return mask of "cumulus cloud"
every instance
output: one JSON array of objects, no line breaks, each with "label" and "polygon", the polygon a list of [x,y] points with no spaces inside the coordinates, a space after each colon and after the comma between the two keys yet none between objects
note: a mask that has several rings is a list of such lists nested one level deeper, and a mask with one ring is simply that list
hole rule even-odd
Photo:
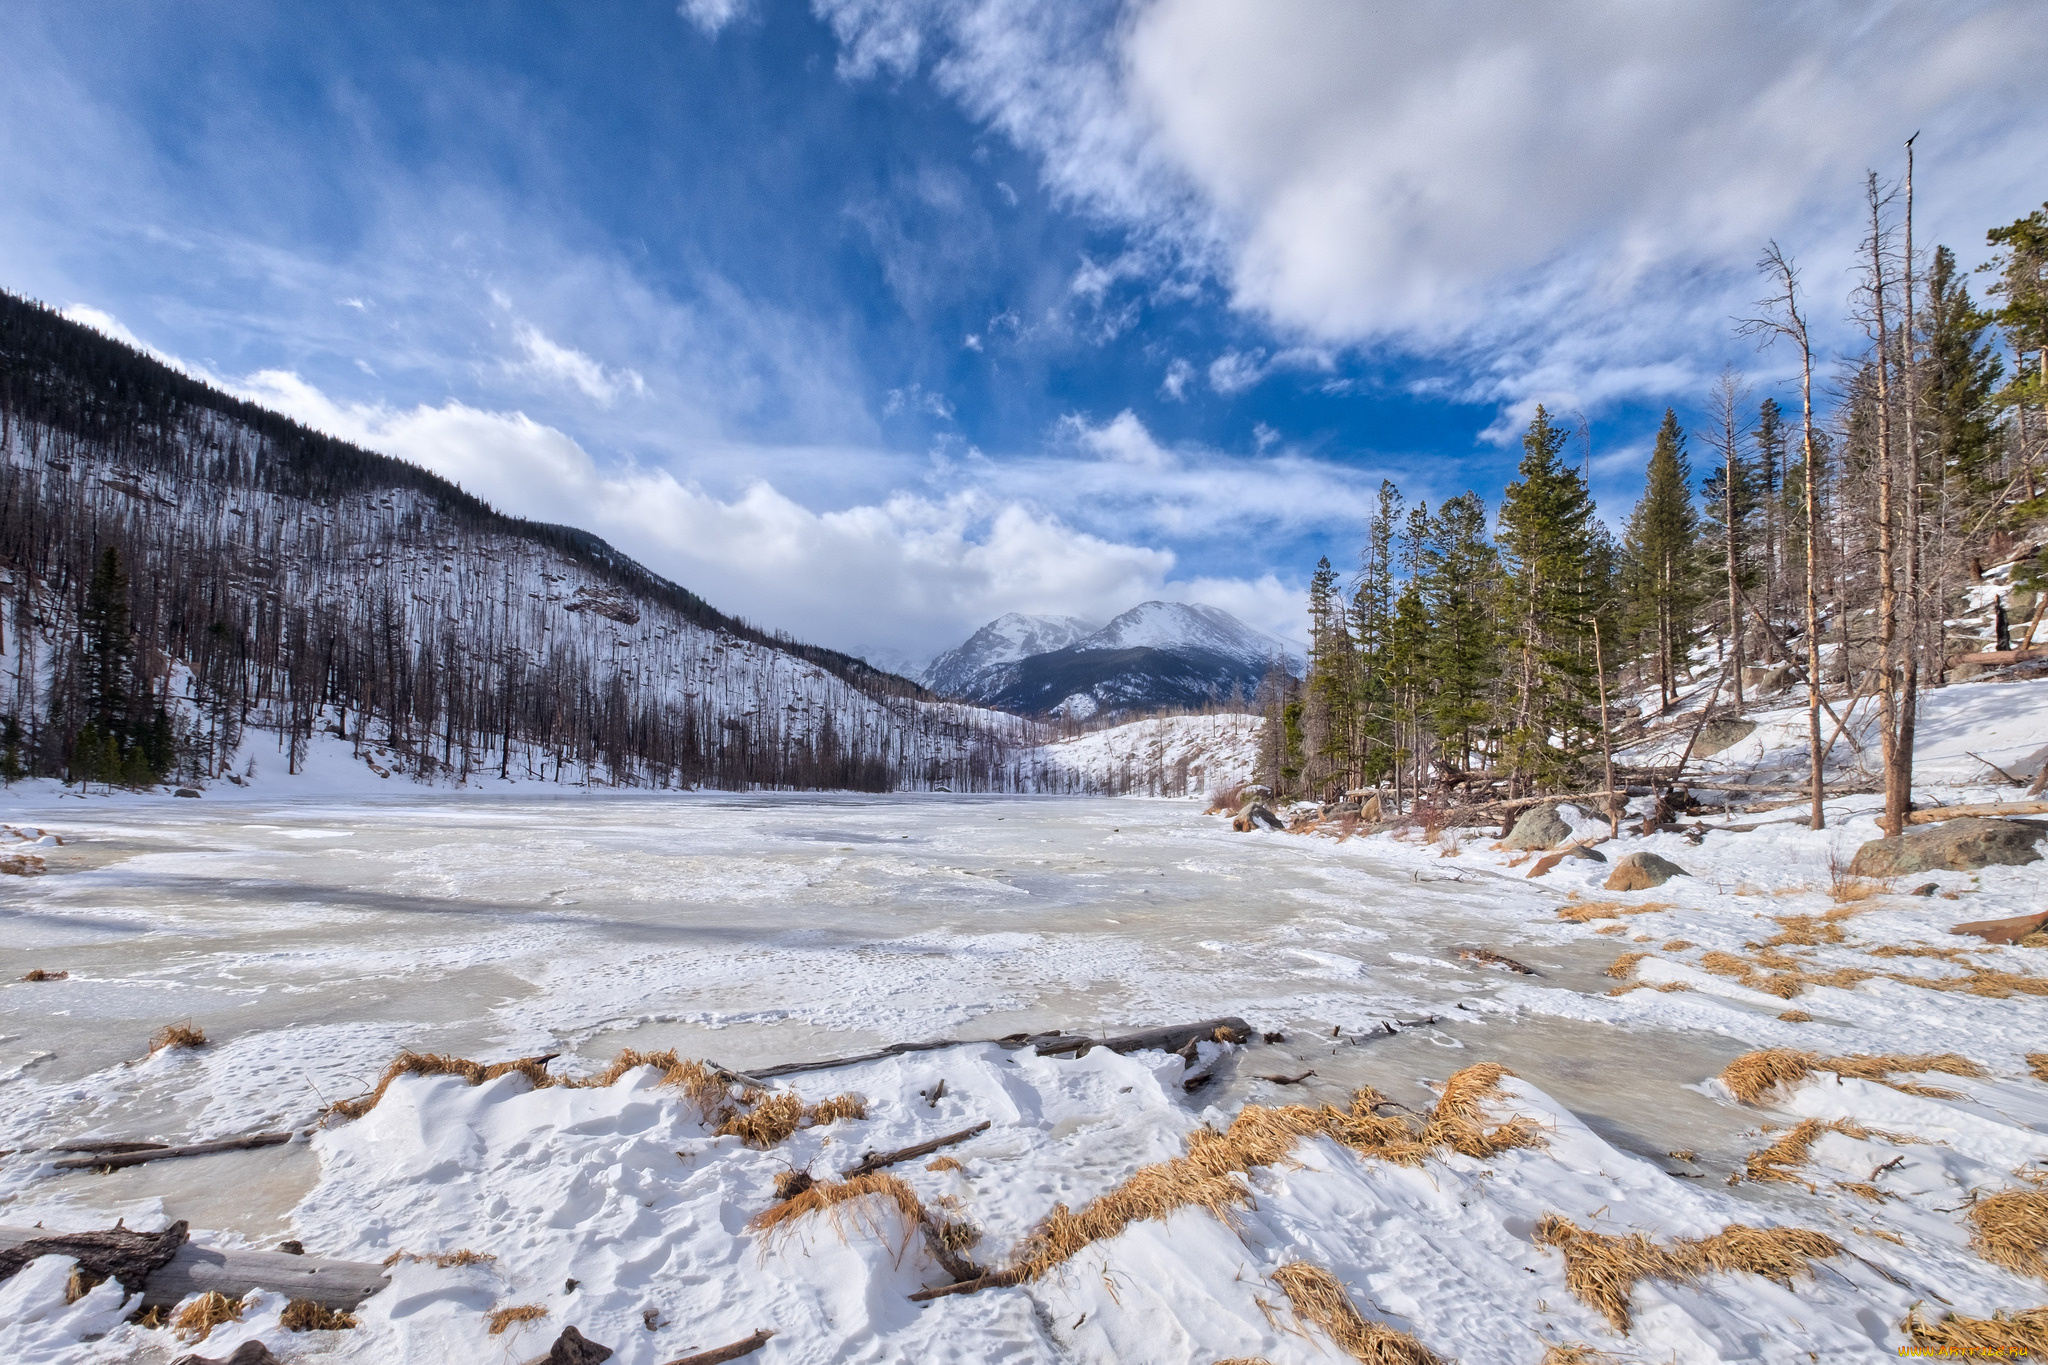
[{"label": "cumulus cloud", "polygon": [[1184,358],[1177,357],[1169,365],[1162,379],[1160,394],[1169,400],[1179,402],[1185,400],[1187,386],[1194,377],[1195,371],[1191,363]]},{"label": "cumulus cloud", "polygon": [[[1210,602],[1284,638],[1300,634],[1301,598],[1273,577],[1175,579],[1176,554],[1084,529],[1028,493],[1068,482],[1042,464],[1019,487],[968,485],[939,492],[898,491],[876,501],[817,511],[761,478],[724,497],[663,469],[626,462],[600,463],[566,433],[517,412],[493,412],[453,401],[404,409],[336,401],[296,374],[271,369],[235,386],[246,396],[336,436],[424,465],[512,514],[583,526],[732,613],[826,644],[868,650],[893,661],[928,657],[1004,611],[1057,612],[1102,620],[1150,598]],[[1134,416],[1126,412],[1097,428],[1078,421],[1072,437],[1100,456],[1099,464],[1150,477],[1171,460]],[[1200,479],[1177,490],[1187,498]]]},{"label": "cumulus cloud", "polygon": [[[1923,237],[1962,242],[2037,202],[2044,158],[2030,120],[2048,41],[2027,0],[1871,7],[1848,0],[1789,6],[1757,0],[1710,6],[1598,0],[1566,6],[1487,0],[1420,6],[1363,6],[1344,0],[1141,0],[1033,7],[1002,0],[812,0],[842,38],[844,72],[905,74],[921,65],[972,113],[1038,156],[1054,197],[1133,230],[1148,247],[1196,263],[1225,282],[1236,305],[1282,332],[1326,344],[1395,343],[1453,354],[1472,369],[1460,396],[1533,404],[1539,393],[1588,403],[1698,379],[1660,362],[1728,339],[1727,315],[1747,298],[1756,247],[1772,235],[1830,267],[1847,261],[1861,170],[1897,164],[1902,138],[1921,128]],[[1219,361],[1223,386],[1254,383],[1257,370]]]}]

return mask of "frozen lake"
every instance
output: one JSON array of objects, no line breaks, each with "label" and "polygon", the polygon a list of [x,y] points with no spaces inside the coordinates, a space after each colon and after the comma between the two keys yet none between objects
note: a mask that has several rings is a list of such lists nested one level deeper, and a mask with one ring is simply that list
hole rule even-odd
[{"label": "frozen lake", "polygon": [[[1888,1355],[1913,1296],[1933,1293],[1982,1313],[2020,1291],[1982,1271],[1957,1202],[2048,1156],[2040,1084],[2025,1072],[2041,1031],[2032,991],[1931,992],[1912,980],[1959,971],[1944,929],[1957,913],[2012,913],[2039,893],[2035,868],[1941,875],[1949,899],[1895,896],[1855,901],[1846,938],[1821,935],[1827,860],[1869,824],[1641,840],[1691,864],[1691,875],[1627,902],[1599,901],[1604,866],[1570,863],[1537,881],[1476,830],[1440,842],[1237,835],[1187,801],[927,797],[433,793],[288,799],[218,787],[203,800],[62,797],[46,787],[13,791],[0,815],[45,872],[0,878],[0,1225],[155,1227],[179,1217],[215,1245],[303,1238],[310,1250],[355,1259],[476,1247],[495,1259],[459,1270],[406,1262],[354,1332],[291,1334],[270,1301],[224,1339],[262,1338],[307,1360],[529,1359],[567,1322],[646,1365],[776,1325],[768,1360],[1211,1360],[1248,1354],[1303,1365],[1324,1349],[1271,1317],[1269,1275],[1297,1258],[1331,1267],[1373,1311],[1470,1362],[1524,1365],[1548,1341],[1609,1339],[1531,1232],[1548,1215],[1664,1237],[1789,1222],[1878,1238],[1791,1292],[1753,1276],[1637,1290],[1642,1348],[1673,1359],[1862,1359]],[[1255,1105],[1346,1103],[1365,1084],[1418,1111],[1453,1071],[1492,1060],[1517,1073],[1493,1099],[1545,1135],[1534,1149],[1390,1165],[1318,1138],[1246,1176],[1249,1207],[1231,1220],[1194,1209],[1136,1225],[1029,1288],[914,1302],[950,1275],[880,1222],[820,1222],[781,1241],[749,1228],[787,1172],[843,1173],[854,1156],[988,1123],[952,1162],[897,1167],[925,1201],[973,1223],[983,1265],[1003,1265],[1054,1207],[1079,1207]],[[645,1067],[606,1087],[531,1089],[516,1075],[473,1088],[450,1076],[402,1081],[371,1114],[287,1145],[96,1172],[56,1173],[35,1149],[91,1138],[181,1142],[313,1126],[326,1104],[363,1093],[403,1048],[492,1061],[555,1052],[557,1074],[591,1074],[628,1046],[752,1069],[931,1038],[992,1039],[1023,1031],[1106,1033],[1230,1014],[1278,1040],[1205,1051],[1191,1091],[1180,1059],[1155,1052],[1057,1059],[985,1045],[916,1053],[791,1078],[804,1103],[852,1091],[868,1111],[758,1149],[712,1133],[702,1113]],[[1745,1109],[1709,1078],[1755,1046],[1882,1052],[1966,1050],[1988,1073],[1911,1095],[1868,1081],[1819,1081]],[[114,1289],[65,1310],[60,1278],[0,1303],[0,1340],[25,1360],[169,1361],[178,1343],[120,1322]],[[1804,1169],[1837,1181],[1886,1179],[1888,1204],[1801,1180],[1724,1182],[1762,1144],[1764,1117],[1839,1122]],[[1855,989],[1811,985],[1790,1003],[1703,968],[1778,931],[1812,970],[1868,963]],[[514,1341],[487,1332],[487,1313],[514,1304],[547,1310]],[[152,1032],[188,1020],[210,1045],[146,1056]],[[1523,976],[1458,958],[1485,947],[1536,969]],[[1593,923],[1560,918],[1575,894]]]},{"label": "frozen lake", "polygon": [[[736,1068],[850,1053],[888,1042],[1051,1029],[1097,1033],[1232,1013],[1287,1037],[1201,1096],[1221,1106],[1282,1093],[1258,1075],[1316,1073],[1284,1094],[1338,1100],[1364,1082],[1421,1105],[1422,1081],[1477,1060],[1502,1060],[1623,1143],[1646,1152],[1731,1145],[1738,1119],[1690,1089],[1743,1046],[1716,1034],[1623,1031],[1605,1024],[1486,1011],[1496,991],[1527,979],[1457,961],[1455,947],[1483,945],[1527,961],[1542,989],[1604,993],[1614,948],[1550,918],[1557,897],[1493,874],[1399,866],[1328,841],[1236,836],[1190,801],[848,796],[440,796],[361,801],[59,801],[14,815],[64,836],[44,877],[6,880],[0,1067],[15,1093],[0,1126],[0,1145],[20,1148],[89,1136],[197,1140],[306,1122],[324,1102],[361,1092],[401,1047],[488,1059],[559,1051],[570,1068],[597,1069],[623,1045],[707,1057]],[[101,1194],[162,1195],[171,1214],[263,1232],[313,1168],[305,1154],[259,1153],[73,1180]],[[189,1019],[213,1044],[177,1070],[129,1069],[155,1028]],[[268,1201],[216,1208],[217,1167],[293,1171]],[[34,966],[71,973],[64,982],[15,982]],[[1386,1021],[1439,1020],[1389,1037]]]}]

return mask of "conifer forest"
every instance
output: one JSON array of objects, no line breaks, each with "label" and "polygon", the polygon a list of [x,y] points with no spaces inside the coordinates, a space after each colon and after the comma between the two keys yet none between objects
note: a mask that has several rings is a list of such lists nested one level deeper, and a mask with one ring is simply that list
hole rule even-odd
[{"label": "conifer forest", "polygon": [[[2031,665],[2047,642],[2048,558],[2019,535],[2048,511],[2048,207],[1987,232],[1988,266],[1971,272],[1951,246],[1913,243],[1910,170],[1899,185],[1869,178],[1859,279],[1849,303],[1865,347],[1848,357],[1820,355],[1808,327],[1825,300],[1775,242],[1762,253],[1755,315],[1732,324],[1790,370],[1790,384],[1760,393],[1728,370],[1704,397],[1705,429],[1685,430],[1668,409],[1648,458],[1644,491],[1615,536],[1596,514],[1587,479],[1589,434],[1539,406],[1522,436],[1519,468],[1496,506],[1472,491],[1429,505],[1384,482],[1352,577],[1323,559],[1311,579],[1309,668],[1303,681],[1273,672],[1260,692],[1267,724],[1259,779],[1279,793],[1324,799],[1366,786],[1404,806],[1556,791],[1595,794],[1644,773],[1616,775],[1611,753],[1665,722],[1684,684],[1711,681],[1710,703],[1683,723],[1741,714],[1762,692],[1802,691],[1807,699],[1812,820],[1820,827],[1823,756],[1853,711],[1877,715],[1888,827],[1896,833],[1910,804],[1916,710],[1922,691],[1997,664]],[[1988,568],[2017,559],[2013,579],[2027,619],[1964,623],[1967,591]]]}]

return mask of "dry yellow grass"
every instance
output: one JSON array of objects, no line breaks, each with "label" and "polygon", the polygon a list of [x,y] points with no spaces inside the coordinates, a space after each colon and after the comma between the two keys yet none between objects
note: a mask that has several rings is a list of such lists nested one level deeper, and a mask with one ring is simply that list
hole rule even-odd
[{"label": "dry yellow grass", "polygon": [[932,1172],[955,1171],[965,1169],[962,1163],[953,1157],[945,1156],[940,1156],[925,1164],[925,1169]]},{"label": "dry yellow grass", "polygon": [[713,1132],[719,1136],[737,1136],[747,1145],[765,1149],[786,1140],[801,1127],[822,1125],[842,1118],[865,1119],[865,1100],[854,1094],[841,1094],[809,1107],[793,1092],[768,1093],[750,1087],[734,1102],[716,1113]]},{"label": "dry yellow grass", "polygon": [[542,1305],[520,1305],[496,1309],[489,1314],[487,1319],[489,1334],[493,1336],[501,1335],[515,1325],[539,1320],[548,1316],[548,1309]]},{"label": "dry yellow grass", "polygon": [[1355,1359],[1368,1365],[1446,1365],[1442,1359],[1412,1336],[1361,1316],[1340,1283],[1326,1270],[1306,1262],[1297,1261],[1281,1266],[1271,1277],[1286,1295],[1297,1318],[1320,1329],[1336,1344]]},{"label": "dry yellow grass", "polygon": [[1597,926],[1592,932],[1599,935],[1618,936],[1627,933],[1626,926],[1619,924]]},{"label": "dry yellow grass", "polygon": [[444,1054],[420,1054],[408,1050],[400,1053],[386,1069],[370,1095],[331,1104],[323,1113],[323,1118],[357,1119],[374,1109],[394,1081],[405,1075],[459,1075],[473,1087],[512,1071],[524,1075],[536,1089],[558,1084],[538,1059],[528,1058],[487,1065]]},{"label": "dry yellow grass", "polygon": [[1583,1343],[1559,1343],[1550,1345],[1538,1365],[1617,1365],[1623,1358]]},{"label": "dry yellow grass", "polygon": [[1971,1206],[1966,1216],[1973,1229],[1972,1246],[1981,1257],[2016,1273],[2048,1279],[2048,1193],[2036,1190],[2012,1190],[1982,1198]]},{"label": "dry yellow grass", "polygon": [[1780,931],[1760,945],[1748,945],[1752,947],[1809,946],[1840,944],[1845,937],[1838,921],[1846,916],[1844,910],[1838,909],[1820,916],[1800,915],[1777,917],[1775,921]]},{"label": "dry yellow grass", "polygon": [[[1809,1118],[1803,1120],[1770,1146],[1750,1154],[1745,1163],[1744,1178],[1756,1181],[1777,1181],[1806,1184],[1811,1191],[1814,1187],[1793,1173],[1793,1169],[1805,1163],[1815,1142],[1825,1133],[1834,1132],[1860,1140],[1878,1138],[1898,1145],[1922,1141],[1910,1135],[1867,1128],[1846,1118],[1827,1122]],[[1838,1183],[1839,1187],[1876,1201],[1889,1197],[1870,1183]]]},{"label": "dry yellow grass", "polygon": [[980,1233],[969,1224],[952,1221],[933,1213],[906,1182],[890,1173],[872,1172],[840,1182],[813,1182],[749,1220],[749,1229],[769,1234],[771,1240],[791,1231],[795,1223],[814,1214],[827,1213],[843,1238],[849,1219],[856,1226],[881,1236],[880,1211],[893,1206],[903,1219],[905,1243],[912,1233],[921,1231],[946,1252],[963,1251],[978,1242]]},{"label": "dry yellow grass", "polygon": [[2029,1053],[2024,1057],[2030,1072],[2035,1079],[2048,1082],[2048,1053]]},{"label": "dry yellow grass", "polygon": [[1734,979],[1746,987],[1787,1000],[1796,996],[1809,985],[1822,985],[1846,989],[1879,974],[1856,968],[1843,967],[1824,972],[1810,971],[1806,963],[1783,954],[1773,947],[1763,946],[1751,960],[1720,950],[1706,952],[1698,964],[1709,972]]},{"label": "dry yellow grass", "polygon": [[2001,1310],[1988,1319],[1949,1314],[1936,1323],[1923,1319],[1916,1303],[1900,1326],[1917,1348],[1946,1355],[2048,1358],[2048,1307],[2022,1310],[2009,1315]]},{"label": "dry yellow grass", "polygon": [[[1674,939],[1662,944],[1662,950],[1669,952],[1683,951],[1696,946],[1693,942],[1682,939]],[[1555,1347],[1552,1349],[1564,1349]]]},{"label": "dry yellow grass", "polygon": [[295,1299],[290,1302],[280,1316],[280,1325],[291,1331],[344,1330],[355,1327],[358,1319],[352,1314],[336,1311],[307,1299]]},{"label": "dry yellow grass", "polygon": [[417,1253],[401,1250],[393,1253],[381,1263],[387,1268],[400,1262],[429,1263],[443,1269],[496,1262],[496,1254],[477,1252],[466,1248],[442,1253]]},{"label": "dry yellow grass", "polygon": [[1789,1288],[1795,1276],[1810,1273],[1811,1261],[1841,1254],[1844,1247],[1826,1234],[1795,1228],[1758,1229],[1735,1223],[1709,1238],[1681,1239],[1660,1246],[1641,1233],[1610,1235],[1579,1227],[1558,1214],[1547,1214],[1539,1223],[1533,1237],[1538,1245],[1555,1248],[1565,1257],[1567,1286],[1584,1302],[1602,1312],[1617,1331],[1627,1335],[1631,1322],[1630,1299],[1635,1282],[1646,1277],[1687,1284],[1712,1271],[1740,1271],[1762,1275]]},{"label": "dry yellow grass", "polygon": [[183,1048],[194,1049],[206,1046],[208,1041],[204,1032],[189,1021],[168,1025],[158,1031],[149,1041],[149,1054],[153,1055],[162,1050]]},{"label": "dry yellow grass", "polygon": [[1621,954],[1606,970],[1606,976],[1619,980],[1627,980],[1632,977],[1641,961],[1653,955],[1643,951],[1632,951]]},{"label": "dry yellow grass", "polygon": [[1746,1053],[1730,1062],[1719,1077],[1742,1103],[1754,1105],[1773,1088],[1798,1083],[1823,1070],[1843,1077],[1876,1081],[1906,1093],[1941,1099],[1957,1098],[1957,1092],[1911,1082],[1892,1081],[1893,1073],[1937,1072],[1966,1077],[1983,1077],[1989,1073],[1980,1065],[1954,1053],[1926,1055],[1893,1054],[1826,1057],[1813,1052],[1780,1048]]},{"label": "dry yellow grass", "polygon": [[1623,996],[1637,990],[1648,989],[1663,993],[1674,993],[1690,991],[1694,988],[1687,983],[1679,981],[1652,982],[1634,981],[1610,989],[1606,994],[1611,997]]},{"label": "dry yellow grass", "polygon": [[55,971],[39,968],[29,970],[20,980],[27,982],[43,982],[63,980],[68,979],[68,971],[63,970]]},{"label": "dry yellow grass", "polygon": [[1543,1138],[1533,1120],[1519,1118],[1488,1128],[1480,1107],[1509,1073],[1498,1064],[1484,1063],[1463,1069],[1449,1078],[1430,1114],[1409,1119],[1380,1117],[1374,1112],[1389,1102],[1369,1087],[1355,1093],[1347,1112],[1330,1107],[1246,1105],[1226,1132],[1204,1127],[1189,1136],[1187,1155],[1141,1168],[1119,1186],[1074,1212],[1057,1203],[1021,1246],[1015,1263],[1025,1278],[1036,1279],[1092,1243],[1117,1236],[1135,1222],[1162,1219],[1183,1208],[1201,1208],[1227,1223],[1252,1196],[1238,1176],[1254,1167],[1278,1164],[1303,1137],[1326,1136],[1365,1155],[1414,1167],[1445,1149],[1476,1157],[1488,1157],[1510,1149],[1539,1145]]},{"label": "dry yellow grass", "polygon": [[1559,918],[1575,923],[1585,923],[1598,919],[1610,919],[1643,914],[1674,908],[1672,903],[1647,902],[1640,904],[1606,901],[1586,901],[1570,899],[1557,911]]},{"label": "dry yellow grass", "polygon": [[171,1327],[181,1339],[191,1342],[204,1341],[215,1327],[240,1319],[243,1309],[242,1302],[227,1297],[217,1291],[208,1291],[185,1305],[171,1320]]}]

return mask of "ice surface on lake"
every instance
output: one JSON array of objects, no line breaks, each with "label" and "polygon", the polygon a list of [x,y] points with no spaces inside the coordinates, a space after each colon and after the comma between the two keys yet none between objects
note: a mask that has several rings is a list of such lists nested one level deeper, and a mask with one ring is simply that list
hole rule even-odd
[{"label": "ice surface on lake", "polygon": [[[2019,1058],[2040,1039],[2038,999],[1927,993],[1882,978],[1800,996],[1812,1022],[1781,1021],[1787,1002],[1696,969],[1680,951],[1739,947],[1781,914],[1817,912],[1829,850],[1867,835],[1868,815],[1839,813],[1825,836],[1786,825],[1691,846],[1674,834],[1645,841],[1691,867],[1605,937],[1556,913],[1606,869],[1570,864],[1535,882],[1471,835],[1462,847],[1239,834],[1187,801],[921,797],[431,793],[287,799],[217,788],[204,800],[59,797],[46,787],[16,791],[3,818],[54,833],[46,873],[0,887],[0,1149],[110,1138],[179,1142],[311,1125],[326,1102],[362,1093],[402,1047],[489,1060],[558,1052],[557,1073],[591,1073],[628,1045],[753,1069],[901,1041],[1056,1029],[1094,1034],[1236,1013],[1284,1040],[1202,1052],[1216,1078],[1190,1093],[1182,1060],[1158,1052],[1048,1059],[983,1043],[793,1077],[806,1101],[848,1090],[868,1097],[869,1118],[804,1130],[767,1152],[739,1147],[645,1069],[606,1089],[532,1091],[515,1075],[473,1089],[450,1077],[404,1079],[370,1115],[283,1146],[95,1173],[54,1174],[33,1151],[0,1160],[0,1225],[153,1227],[184,1216],[214,1245],[302,1237],[318,1253],[361,1259],[471,1247],[499,1258],[467,1269],[402,1262],[353,1333],[286,1333],[267,1299],[204,1343],[209,1356],[256,1338],[293,1360],[529,1359],[567,1322],[646,1365],[776,1327],[773,1360],[1329,1360],[1320,1338],[1296,1333],[1269,1277],[1292,1259],[1330,1267],[1363,1310],[1466,1362],[1532,1365],[1548,1342],[1587,1341],[1660,1359],[1872,1359],[1893,1353],[1907,1305],[1933,1292],[1980,1316],[2032,1291],[1974,1256],[1952,1205],[2048,1154],[2048,1103]],[[948,1278],[889,1213],[767,1238],[745,1228],[791,1166],[829,1177],[856,1157],[990,1120],[949,1171],[906,1162],[902,1177],[982,1230],[981,1261],[998,1266],[1056,1201],[1077,1207],[1251,1103],[1342,1103],[1363,1083],[1420,1110],[1446,1075],[1479,1060],[1515,1070],[1497,1105],[1543,1124],[1547,1147],[1401,1168],[1315,1138],[1247,1178],[1256,1203],[1232,1226],[1196,1210],[1137,1225],[1033,1286],[914,1304],[908,1294]],[[1853,1119],[1881,1132],[1815,1144],[1815,1179],[1860,1181],[1900,1152],[1893,1204],[1829,1203],[1799,1184],[1722,1183],[1767,1136],[1710,1078],[1735,1054],[1768,1044],[1844,1052],[1965,1050],[1995,1070],[1940,1101],[1861,1082],[1815,1084],[1781,1098],[1779,1118]],[[1732,1222],[1821,1226],[1857,1251],[1787,1291],[1752,1275],[1637,1287],[1635,1336],[1623,1342],[1563,1284],[1561,1259],[1529,1239],[1550,1211],[1605,1230],[1702,1237]],[[45,1259],[15,1280],[0,1311],[0,1351],[27,1362],[169,1359],[176,1343],[126,1326],[106,1293],[64,1305],[62,1267]],[[1868,903],[1853,928],[1870,941],[1929,942],[1958,911],[1925,898]],[[2038,894],[2035,869],[1937,877],[1990,915]],[[1641,943],[1640,979],[1692,987],[1612,995],[1615,954]],[[208,1048],[144,1055],[152,1031],[185,1019],[206,1030]],[[533,1303],[549,1316],[504,1338],[485,1335],[490,1308]],[[1484,946],[1536,969],[1529,977],[1458,958]],[[1948,971],[1942,961],[1901,958],[1899,973]],[[63,981],[19,982],[32,966],[70,973]],[[1919,1133],[1935,1144],[1893,1147],[1884,1132]]]}]

